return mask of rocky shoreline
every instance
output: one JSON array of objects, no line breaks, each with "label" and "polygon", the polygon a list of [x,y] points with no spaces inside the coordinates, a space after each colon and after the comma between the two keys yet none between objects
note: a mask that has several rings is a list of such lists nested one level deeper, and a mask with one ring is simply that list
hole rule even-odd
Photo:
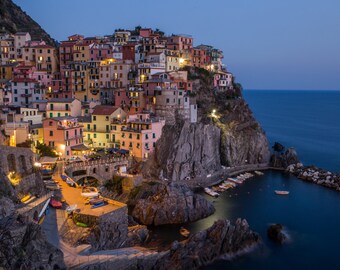
[{"label": "rocky shoreline", "polygon": [[340,192],[340,174],[338,173],[333,173],[331,172],[315,166],[305,166],[301,163],[295,163],[297,164],[292,164],[287,167],[286,171],[296,176],[297,178],[320,185],[336,190],[336,191]]}]

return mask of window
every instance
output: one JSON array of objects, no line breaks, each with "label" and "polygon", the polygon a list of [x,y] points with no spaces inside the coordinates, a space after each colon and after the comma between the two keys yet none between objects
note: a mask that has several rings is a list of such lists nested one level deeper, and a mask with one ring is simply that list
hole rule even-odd
[{"label": "window", "polygon": [[167,105],[170,101],[169,98],[167,98],[166,101]]},{"label": "window", "polygon": [[122,146],[125,146],[125,141],[122,141]]},{"label": "window", "polygon": [[17,89],[14,89],[14,94],[17,94]]},{"label": "window", "polygon": [[49,131],[49,136],[53,136],[53,131]]},{"label": "window", "polygon": [[54,108],[53,104],[50,104],[50,110],[53,110]]},{"label": "window", "polygon": [[149,139],[148,134],[145,134],[145,139]]},{"label": "window", "polygon": [[50,118],[54,117],[53,116],[53,113],[50,113]]},{"label": "window", "polygon": [[15,96],[14,101],[17,102],[18,100],[17,96],[16,98]]},{"label": "window", "polygon": [[90,124],[87,124],[87,129],[90,130]]},{"label": "window", "polygon": [[96,121],[96,116],[93,116],[93,121]]},{"label": "window", "polygon": [[109,134],[106,134],[106,139],[109,139]]},{"label": "window", "polygon": [[148,143],[145,143],[145,148],[148,149],[149,147]]},{"label": "window", "polygon": [[132,139],[132,133],[130,133],[129,136],[130,139]]},{"label": "window", "polygon": [[156,147],[156,143],[154,141],[153,143],[153,147]]},{"label": "window", "polygon": [[139,141],[140,137],[140,134],[137,134],[137,138]]},{"label": "window", "polygon": [[53,124],[53,122],[51,121],[49,121],[49,126],[52,126]]},{"label": "window", "polygon": [[95,132],[96,130],[96,125],[94,123],[93,128]]},{"label": "window", "polygon": [[96,133],[94,133],[93,137],[96,138],[97,138]]},{"label": "window", "polygon": [[65,104],[65,110],[69,110],[69,104]]},{"label": "window", "polygon": [[132,148],[132,142],[130,142],[129,145],[130,148]]},{"label": "window", "polygon": [[152,135],[152,138],[156,138],[156,134],[154,132]]}]

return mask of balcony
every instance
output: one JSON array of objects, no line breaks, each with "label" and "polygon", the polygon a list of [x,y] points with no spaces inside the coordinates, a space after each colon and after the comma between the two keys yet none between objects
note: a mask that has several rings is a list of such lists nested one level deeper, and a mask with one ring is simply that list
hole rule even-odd
[{"label": "balcony", "polygon": [[21,94],[21,97],[31,97],[32,95],[32,93],[27,94],[29,93],[25,94]]}]

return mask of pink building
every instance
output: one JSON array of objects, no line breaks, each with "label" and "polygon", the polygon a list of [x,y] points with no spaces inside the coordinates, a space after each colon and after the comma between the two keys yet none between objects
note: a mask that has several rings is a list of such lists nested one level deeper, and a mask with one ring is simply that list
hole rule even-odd
[{"label": "pink building", "polygon": [[44,143],[55,149],[59,156],[64,158],[68,158],[73,155],[72,151],[78,151],[83,147],[85,151],[85,147],[83,145],[83,126],[77,122],[77,118],[73,117],[57,117],[53,118],[43,119]]},{"label": "pink building", "polygon": [[192,48],[193,46],[193,39],[191,36],[187,35],[173,35],[169,37],[168,38],[166,48],[169,49],[174,50],[178,50],[180,51],[184,50],[188,50]]},{"label": "pink building", "polygon": [[109,44],[98,44],[94,43],[90,45],[89,44],[90,54],[90,59],[88,60],[94,61],[99,60],[103,60],[108,59],[113,57],[113,49],[111,45]]},{"label": "pink building", "polygon": [[150,118],[149,114],[138,114],[130,116],[126,127],[122,127],[121,134],[121,143],[120,148],[125,150],[129,150],[130,154],[140,159],[147,158],[154,151],[157,141],[160,137],[162,133],[162,129],[165,124],[165,120],[158,119],[154,118]]}]

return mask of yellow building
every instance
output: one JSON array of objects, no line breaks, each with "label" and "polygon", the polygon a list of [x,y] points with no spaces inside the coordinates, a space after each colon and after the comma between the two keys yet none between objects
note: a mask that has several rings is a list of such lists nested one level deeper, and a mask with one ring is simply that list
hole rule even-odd
[{"label": "yellow building", "polygon": [[36,147],[39,141],[40,144],[44,143],[44,132],[43,125],[42,123],[40,124],[34,124],[30,126],[30,139],[33,141],[32,148],[33,151],[36,152]]},{"label": "yellow building", "polygon": [[[97,148],[105,147],[105,148],[109,147],[112,139],[111,128],[111,124],[116,121],[120,120],[124,121],[126,119],[127,115],[125,111],[119,107],[99,105],[94,108],[91,118],[87,121],[89,122],[83,121],[84,129],[83,128],[84,135],[84,141],[90,146]],[[111,133],[111,138],[109,137]]]},{"label": "yellow building", "polygon": [[23,61],[24,59],[26,65],[33,65],[35,66],[37,71],[45,71],[46,73],[50,75],[56,72],[57,72],[57,64],[58,66],[56,49],[53,47],[49,45],[42,44],[39,44],[35,45],[30,45],[23,47],[22,51],[23,55]]}]

